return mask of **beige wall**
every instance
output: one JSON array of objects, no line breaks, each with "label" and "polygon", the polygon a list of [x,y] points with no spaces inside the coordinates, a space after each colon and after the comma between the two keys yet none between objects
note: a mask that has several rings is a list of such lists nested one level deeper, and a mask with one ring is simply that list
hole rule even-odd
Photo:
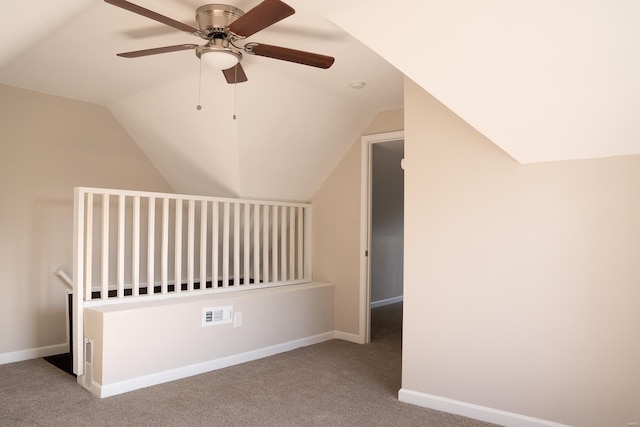
[{"label": "beige wall", "polygon": [[66,339],[65,313],[65,286],[51,273],[60,267],[71,273],[73,186],[86,186],[172,192],[174,191],[105,107],[0,85],[0,359],[0,363],[41,355],[37,349],[64,343]]},{"label": "beige wall", "polygon": [[[338,165],[321,186],[312,199],[313,209],[313,254],[314,280],[327,282],[335,284],[335,330],[349,334],[359,335],[359,304],[360,298],[359,291],[360,193],[361,165],[361,141],[357,139]],[[403,129],[403,109],[380,112],[365,130],[362,135],[394,131]]]},{"label": "beige wall", "polygon": [[[103,397],[216,369],[333,338],[333,285],[316,283],[166,300],[118,305],[109,305],[85,310],[85,336],[93,341],[93,392]],[[241,313],[241,326],[235,327],[233,323],[202,326],[202,313],[204,309],[231,306],[234,314]]]},{"label": "beige wall", "polygon": [[402,389],[576,426],[625,426],[627,422],[640,421],[640,233],[640,156],[520,165],[411,81],[407,80],[405,88],[405,192],[405,306]]}]

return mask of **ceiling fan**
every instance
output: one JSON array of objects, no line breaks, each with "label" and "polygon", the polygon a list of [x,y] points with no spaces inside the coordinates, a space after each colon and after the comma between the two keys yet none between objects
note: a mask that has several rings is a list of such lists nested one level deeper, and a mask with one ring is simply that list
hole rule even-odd
[{"label": "ceiling fan", "polygon": [[227,82],[231,84],[244,82],[248,80],[241,64],[242,52],[255,55],[326,69],[334,63],[334,58],[329,56],[260,43],[250,42],[241,46],[235,44],[295,13],[294,9],[280,0],[265,0],[247,12],[233,6],[221,4],[210,4],[199,7],[196,11],[196,19],[199,29],[124,0],[105,0],[105,2],[149,18],[192,35],[200,37],[206,41],[204,45],[184,44],[127,52],[116,54],[121,57],[132,58],[184,50],[195,50],[196,55],[204,62],[213,67],[222,70]]}]

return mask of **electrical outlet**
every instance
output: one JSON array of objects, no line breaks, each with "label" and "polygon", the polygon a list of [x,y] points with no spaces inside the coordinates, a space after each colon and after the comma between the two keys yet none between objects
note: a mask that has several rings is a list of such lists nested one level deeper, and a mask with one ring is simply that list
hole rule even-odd
[{"label": "electrical outlet", "polygon": [[241,327],[242,325],[242,312],[238,312],[234,313],[234,327]]}]

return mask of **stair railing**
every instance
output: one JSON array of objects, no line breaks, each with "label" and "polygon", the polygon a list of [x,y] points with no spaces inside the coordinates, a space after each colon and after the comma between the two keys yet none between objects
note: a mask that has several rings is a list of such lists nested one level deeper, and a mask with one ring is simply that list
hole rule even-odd
[{"label": "stair railing", "polygon": [[83,374],[83,311],[84,307],[246,290],[311,282],[311,204],[274,202],[134,191],[77,187],[74,196],[74,265],[73,269],[74,303],[74,371],[78,376]]}]

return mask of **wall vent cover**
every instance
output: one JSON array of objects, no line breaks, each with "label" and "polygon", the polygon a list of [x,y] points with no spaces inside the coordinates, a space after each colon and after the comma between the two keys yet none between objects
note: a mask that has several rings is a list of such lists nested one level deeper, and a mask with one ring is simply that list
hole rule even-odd
[{"label": "wall vent cover", "polygon": [[85,361],[83,381],[82,385],[87,389],[90,390],[93,382],[93,339],[85,339]]},{"label": "wall vent cover", "polygon": [[202,325],[207,326],[225,324],[232,323],[233,313],[233,306],[222,306],[224,307],[204,308],[202,312]]}]

